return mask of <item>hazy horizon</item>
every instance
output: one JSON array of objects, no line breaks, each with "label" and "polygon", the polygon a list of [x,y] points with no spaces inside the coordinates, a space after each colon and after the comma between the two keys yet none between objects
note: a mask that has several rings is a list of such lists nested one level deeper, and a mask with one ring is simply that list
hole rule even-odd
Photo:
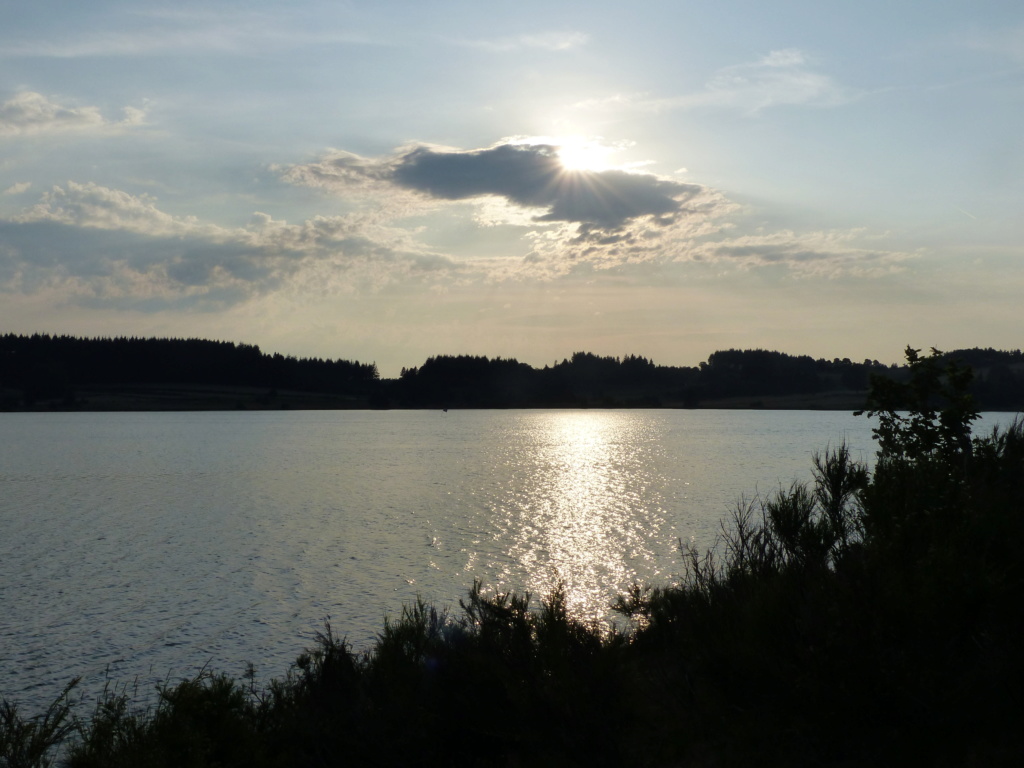
[{"label": "hazy horizon", "polygon": [[287,355],[376,362],[383,377],[442,353],[511,357],[539,368],[582,350],[608,356],[641,355],[663,365],[696,365],[717,349],[765,348],[790,354],[901,362],[903,347],[1019,349],[1024,328],[1024,140],[1024,7],[1004,2],[905,4],[725,3],[521,3],[505,8],[458,2],[194,2],[46,0],[7,13],[0,43],[0,332],[209,338],[252,344]]}]

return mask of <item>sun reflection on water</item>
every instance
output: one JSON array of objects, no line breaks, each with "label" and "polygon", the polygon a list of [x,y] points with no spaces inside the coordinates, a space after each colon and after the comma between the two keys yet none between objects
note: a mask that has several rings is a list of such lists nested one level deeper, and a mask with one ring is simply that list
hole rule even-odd
[{"label": "sun reflection on water", "polygon": [[635,506],[643,502],[645,473],[641,470],[644,435],[635,433],[639,422],[622,418],[622,413],[606,412],[552,412],[539,417],[535,427],[540,431],[534,467],[523,488],[511,538],[510,556],[526,574],[529,589],[542,598],[560,583],[564,586],[568,605],[579,617],[606,617],[610,599],[637,577],[631,562],[652,557],[647,545],[651,526],[659,527],[660,519],[639,519]]}]

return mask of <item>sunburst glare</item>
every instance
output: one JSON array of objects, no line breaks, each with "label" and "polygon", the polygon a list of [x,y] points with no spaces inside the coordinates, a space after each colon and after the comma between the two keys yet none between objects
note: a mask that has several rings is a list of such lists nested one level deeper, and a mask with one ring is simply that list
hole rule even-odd
[{"label": "sunburst glare", "polygon": [[583,173],[596,173],[609,170],[626,170],[649,164],[647,162],[631,163],[612,162],[615,155],[632,146],[632,142],[621,141],[609,143],[599,136],[589,136],[581,134],[566,134],[555,136],[544,135],[511,137],[502,140],[512,144],[531,145],[545,145],[553,149],[560,165],[566,172]]},{"label": "sunburst glare", "polygon": [[557,152],[560,163],[568,171],[581,171],[598,172],[615,167],[608,160],[619,148],[603,144],[599,139],[589,139],[581,137],[564,137],[556,140]]}]

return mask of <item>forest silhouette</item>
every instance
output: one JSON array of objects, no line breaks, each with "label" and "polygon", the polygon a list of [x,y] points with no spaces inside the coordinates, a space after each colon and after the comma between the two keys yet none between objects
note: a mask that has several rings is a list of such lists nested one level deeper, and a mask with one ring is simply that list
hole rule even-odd
[{"label": "forest silhouette", "polygon": [[[404,368],[396,379],[381,379],[375,364],[338,359],[302,358],[264,353],[255,345],[198,339],[108,338],[8,334],[0,337],[0,409],[167,410],[309,408],[494,408],[539,407],[811,408],[852,410],[863,405],[872,375],[905,380],[910,373],[906,365],[884,365],[875,360],[825,359],[758,349],[716,351],[697,366],[663,366],[641,356],[608,357],[582,352],[539,369],[513,359],[465,355],[441,355],[428,358],[421,366]],[[1024,356],[1019,350],[967,349],[945,353],[942,359],[959,361],[973,368],[972,394],[983,410],[1019,410],[1024,408]]]}]

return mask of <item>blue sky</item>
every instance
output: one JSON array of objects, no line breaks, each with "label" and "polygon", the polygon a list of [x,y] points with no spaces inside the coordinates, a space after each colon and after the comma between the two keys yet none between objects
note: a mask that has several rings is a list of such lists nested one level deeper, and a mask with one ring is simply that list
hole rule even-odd
[{"label": "blue sky", "polygon": [[1024,7],[1017,2],[635,2],[481,4],[466,2],[38,2],[6,8],[0,34],[0,331],[92,335],[195,336],[246,342],[287,354],[376,361],[386,377],[438,353],[509,356],[540,366],[582,350],[611,355],[640,354],[665,364],[695,364],[717,349],[760,347],[816,356],[897,361],[904,346],[1021,348],[1024,310]]}]

